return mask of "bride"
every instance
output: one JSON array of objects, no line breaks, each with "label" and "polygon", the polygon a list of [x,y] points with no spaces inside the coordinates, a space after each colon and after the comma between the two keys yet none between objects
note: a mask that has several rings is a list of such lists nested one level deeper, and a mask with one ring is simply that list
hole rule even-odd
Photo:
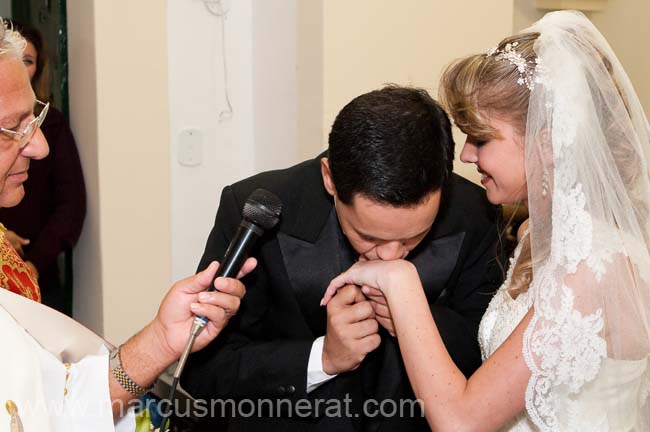
[{"label": "bride", "polygon": [[521,230],[521,238],[512,258],[505,283],[494,296],[479,328],[479,339],[485,363],[467,380],[449,357],[432,318],[415,267],[404,260],[360,262],[332,281],[324,296],[325,305],[340,286],[356,284],[392,318],[409,377],[433,430],[588,431],[650,431],[650,217],[649,124],[627,75],[603,36],[583,14],[576,12],[552,12],[520,34],[507,38],[486,54],[473,55],[451,64],[442,76],[441,97],[458,126],[468,135],[460,159],[477,166],[490,201],[496,204],[526,202],[530,214],[529,225]]}]

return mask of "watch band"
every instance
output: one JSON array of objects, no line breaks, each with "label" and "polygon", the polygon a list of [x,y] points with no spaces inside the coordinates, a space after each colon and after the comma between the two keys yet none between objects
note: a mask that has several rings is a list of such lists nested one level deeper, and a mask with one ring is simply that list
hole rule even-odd
[{"label": "watch band", "polygon": [[119,347],[110,352],[110,361],[109,363],[112,374],[118,383],[129,393],[136,397],[140,397],[152,389],[154,387],[146,388],[139,385],[134,381],[129,376],[123,369],[120,356],[120,351],[121,347]]}]

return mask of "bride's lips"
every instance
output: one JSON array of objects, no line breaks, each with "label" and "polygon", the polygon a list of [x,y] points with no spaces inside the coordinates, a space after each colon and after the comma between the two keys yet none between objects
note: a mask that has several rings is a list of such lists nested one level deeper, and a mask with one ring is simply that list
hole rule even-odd
[{"label": "bride's lips", "polygon": [[479,173],[481,176],[480,182],[485,186],[492,178],[482,170],[480,168],[477,169]]}]

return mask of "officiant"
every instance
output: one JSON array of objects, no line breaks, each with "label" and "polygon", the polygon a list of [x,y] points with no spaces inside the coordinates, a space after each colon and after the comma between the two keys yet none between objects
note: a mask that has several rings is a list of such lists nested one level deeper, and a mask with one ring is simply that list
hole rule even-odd
[{"label": "officiant", "polygon": [[[203,272],[175,283],[162,302],[155,318],[139,332],[120,347],[114,348],[80,324],[40,304],[40,292],[35,276],[4,238],[4,227],[0,226],[0,288],[0,329],[0,345],[4,354],[0,357],[0,413],[0,432],[37,431],[133,431],[135,427],[131,406],[148,390],[158,375],[179,358],[189,334],[196,313],[211,320],[195,342],[195,350],[201,349],[217,336],[237,309],[246,289],[237,279],[219,278],[214,283],[216,291],[204,292],[212,282],[219,263],[213,262]],[[36,100],[22,59],[25,40],[5,24],[0,26],[0,207],[16,206],[24,196],[23,184],[27,178],[30,161],[46,157],[49,151],[47,143],[39,128],[50,105]],[[244,265],[240,277],[255,268],[255,259],[249,259]]]}]

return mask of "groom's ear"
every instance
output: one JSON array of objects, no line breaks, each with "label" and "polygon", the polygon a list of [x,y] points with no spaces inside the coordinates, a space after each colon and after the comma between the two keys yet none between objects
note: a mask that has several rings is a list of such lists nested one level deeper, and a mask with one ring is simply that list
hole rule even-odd
[{"label": "groom's ear", "polygon": [[324,186],[328,193],[332,196],[336,196],[336,190],[329,165],[328,158],[323,157],[320,161],[321,165],[321,173],[323,181]]}]

